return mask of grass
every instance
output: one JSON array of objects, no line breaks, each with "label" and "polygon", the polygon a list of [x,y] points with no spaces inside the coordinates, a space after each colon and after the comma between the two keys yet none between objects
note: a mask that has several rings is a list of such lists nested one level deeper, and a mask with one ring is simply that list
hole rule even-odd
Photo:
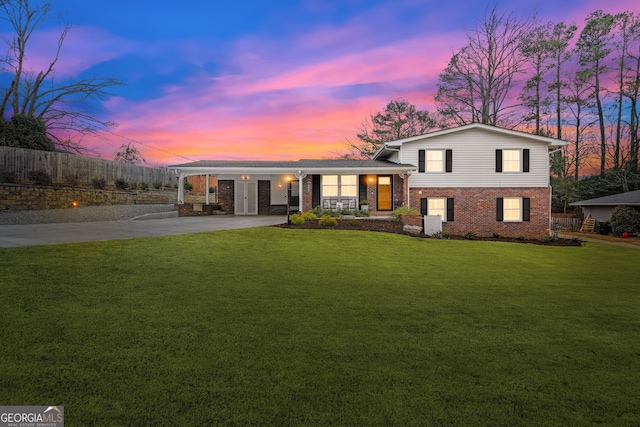
[{"label": "grass", "polygon": [[4,405],[65,405],[66,425],[462,425],[523,426],[637,425],[640,421],[640,317],[640,267],[637,250],[598,244],[566,248],[502,243],[416,239],[398,235],[328,230],[294,230],[263,228],[129,240],[0,250],[0,401]]}]

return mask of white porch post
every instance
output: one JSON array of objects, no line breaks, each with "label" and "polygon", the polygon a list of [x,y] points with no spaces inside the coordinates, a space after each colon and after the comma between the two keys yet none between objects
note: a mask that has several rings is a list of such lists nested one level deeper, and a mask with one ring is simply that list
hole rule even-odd
[{"label": "white porch post", "polygon": [[308,174],[304,173],[300,170],[299,169],[295,175],[298,179],[299,185],[298,183],[299,195],[299,205],[298,207],[300,212],[303,212],[303,180],[307,175]]},{"label": "white porch post", "polygon": [[178,187],[178,204],[184,204],[184,186],[185,176],[184,172],[179,174]]},{"label": "white porch post", "polygon": [[209,202],[209,175],[207,172],[206,177],[205,187],[206,199],[206,205],[207,205],[211,204]]}]

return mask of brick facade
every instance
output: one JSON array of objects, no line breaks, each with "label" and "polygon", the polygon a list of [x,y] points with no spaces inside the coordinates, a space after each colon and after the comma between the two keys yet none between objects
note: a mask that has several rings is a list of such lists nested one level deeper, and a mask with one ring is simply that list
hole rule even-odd
[{"label": "brick facade", "polygon": [[228,214],[234,214],[235,210],[235,198],[234,180],[218,180],[218,203],[223,211]]},{"label": "brick facade", "polygon": [[262,180],[258,182],[258,215],[287,215],[287,205],[271,205],[271,181]]},{"label": "brick facade", "polygon": [[[412,208],[420,210],[420,199],[431,197],[441,197],[454,198],[454,221],[443,222],[443,232],[460,235],[470,232],[474,232],[481,236],[490,236],[496,233],[502,236],[534,238],[539,238],[549,234],[550,188],[412,188],[410,196]],[[501,197],[517,197],[530,198],[530,221],[514,222],[496,221],[496,199]]]}]

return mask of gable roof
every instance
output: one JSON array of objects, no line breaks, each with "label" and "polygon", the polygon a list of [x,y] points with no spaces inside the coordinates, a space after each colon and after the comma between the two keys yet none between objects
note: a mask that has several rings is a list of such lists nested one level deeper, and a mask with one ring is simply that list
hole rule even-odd
[{"label": "gable roof", "polygon": [[640,206],[640,190],[627,192],[581,201],[570,203],[571,206],[578,206],[613,205]]},{"label": "gable roof", "polygon": [[388,142],[378,149],[372,158],[376,159],[387,156],[392,152],[396,151],[405,143],[431,138],[439,137],[440,136],[465,131],[472,129],[478,129],[510,136],[524,138],[547,144],[551,148],[558,148],[568,144],[567,142],[557,139],[504,128],[477,123],[472,123],[467,125],[436,131],[422,135],[415,136]]}]

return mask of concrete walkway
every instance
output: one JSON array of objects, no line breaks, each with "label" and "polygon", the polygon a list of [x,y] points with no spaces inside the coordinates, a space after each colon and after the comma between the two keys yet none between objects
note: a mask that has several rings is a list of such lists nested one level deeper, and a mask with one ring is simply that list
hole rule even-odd
[{"label": "concrete walkway", "polygon": [[20,225],[0,225],[0,248],[57,244],[134,238],[154,236],[183,234],[201,232],[275,225],[287,222],[285,216],[249,216],[217,215],[197,217],[176,217],[164,218],[160,215],[151,214],[144,217],[131,220],[73,223],[36,224]]}]

